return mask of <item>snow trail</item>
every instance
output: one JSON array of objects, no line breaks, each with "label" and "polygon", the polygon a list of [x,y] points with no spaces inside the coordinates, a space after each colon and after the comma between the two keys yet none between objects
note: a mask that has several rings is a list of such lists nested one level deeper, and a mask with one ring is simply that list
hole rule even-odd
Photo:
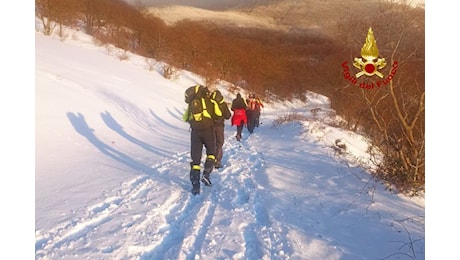
[{"label": "snow trail", "polygon": [[[96,201],[89,207],[75,210],[86,216],[62,222],[46,232],[37,230],[36,259],[47,259],[51,256],[64,257],[68,247],[79,247],[80,254],[93,256],[102,255],[112,255],[118,259],[129,258],[145,259],[168,258],[193,259],[197,256],[214,258],[256,258],[260,259],[273,257],[271,250],[282,247],[280,242],[283,231],[276,233],[277,228],[270,228],[271,223],[264,206],[266,193],[263,186],[258,181],[258,176],[265,174],[263,154],[250,144],[249,138],[257,138],[257,134],[248,135],[240,142],[236,142],[233,129],[227,126],[224,150],[224,169],[215,169],[211,177],[213,187],[202,186],[202,193],[193,197],[189,191],[191,187],[188,178],[189,152],[175,154],[171,159],[160,162],[152,166],[151,174],[145,174],[124,182],[118,188],[105,192],[105,198],[101,201]],[[112,243],[107,243],[107,247],[96,248],[91,245],[91,239],[112,241],[107,235],[112,233],[118,237],[115,247]],[[100,230],[105,230],[104,223],[109,223],[116,228],[107,233]],[[223,249],[224,240],[228,242],[229,238],[232,242],[233,248]],[[166,183],[170,185],[172,189],[161,189],[159,183]],[[240,234],[234,234],[234,230],[239,230]]]}]

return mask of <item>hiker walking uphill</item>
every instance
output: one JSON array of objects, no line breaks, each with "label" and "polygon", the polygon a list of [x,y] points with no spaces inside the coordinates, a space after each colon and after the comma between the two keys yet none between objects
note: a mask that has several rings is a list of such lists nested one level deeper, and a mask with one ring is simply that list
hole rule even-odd
[{"label": "hiker walking uphill", "polygon": [[252,103],[248,103],[248,107],[253,110],[255,111],[255,127],[259,127],[260,123],[260,117],[262,108],[264,108],[264,106],[262,102],[259,97],[254,94],[253,93],[252,98],[252,100],[250,95],[250,102]]},{"label": "hiker walking uphill", "polygon": [[236,97],[232,102],[231,110],[233,111],[233,115],[231,120],[232,124],[237,126],[237,133],[236,137],[237,141],[240,141],[242,137],[242,131],[243,127],[247,124],[247,118],[246,113],[247,105],[246,101],[242,98],[240,93],[238,93]]},{"label": "hiker walking uphill", "polygon": [[183,120],[190,123],[191,131],[190,146],[191,144],[191,161],[190,179],[192,186],[192,194],[196,195],[200,193],[201,160],[203,145],[206,149],[206,154],[207,156],[204,165],[203,175],[201,181],[207,186],[211,186],[210,175],[214,168],[216,151],[216,142],[214,128],[214,121],[218,119],[222,114],[216,101],[215,101],[210,98],[208,89],[201,85],[197,85],[188,88],[185,92],[185,102],[189,104],[183,116]]},{"label": "hiker walking uphill", "polygon": [[219,90],[216,90],[211,93],[211,98],[218,103],[219,108],[222,113],[222,116],[218,116],[218,119],[215,120],[214,128],[215,132],[216,144],[216,157],[215,168],[218,169],[223,167],[222,164],[223,152],[224,136],[225,120],[231,119],[231,113],[226,102],[225,102],[224,98]]},{"label": "hiker walking uphill", "polygon": [[254,129],[259,126],[261,108],[263,108],[263,104],[259,98],[256,98],[255,94],[250,94],[248,99],[247,100],[248,109],[247,110],[247,115],[248,121],[247,126],[249,133],[253,133]]}]

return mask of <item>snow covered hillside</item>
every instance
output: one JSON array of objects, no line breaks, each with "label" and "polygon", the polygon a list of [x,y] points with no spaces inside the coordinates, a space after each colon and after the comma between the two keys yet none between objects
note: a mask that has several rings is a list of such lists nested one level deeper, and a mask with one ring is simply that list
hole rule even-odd
[{"label": "snow covered hillside", "polygon": [[[65,40],[35,32],[36,145],[35,184],[35,259],[350,259],[425,259],[425,201],[423,197],[411,198],[389,193],[357,162],[367,165],[368,161],[366,139],[328,124],[337,120],[330,109],[327,97],[307,92],[308,102],[277,103],[266,100],[261,120],[263,124],[251,135],[244,129],[241,143],[235,140],[236,128],[226,122],[223,167],[211,174],[212,187],[203,187],[201,195],[193,196],[189,179],[190,137],[189,126],[180,119],[185,108],[184,89],[201,81],[199,76],[183,70],[173,81],[161,77],[161,64],[130,53],[128,60],[119,60],[118,50],[94,45],[90,37],[79,32],[67,30],[69,36]],[[278,118],[296,113],[305,116],[305,121],[276,124]],[[330,147],[338,138],[347,145],[347,153],[339,154]],[[229,103],[235,96],[223,81],[218,87]],[[320,108],[318,113],[311,113],[314,108]]]}]

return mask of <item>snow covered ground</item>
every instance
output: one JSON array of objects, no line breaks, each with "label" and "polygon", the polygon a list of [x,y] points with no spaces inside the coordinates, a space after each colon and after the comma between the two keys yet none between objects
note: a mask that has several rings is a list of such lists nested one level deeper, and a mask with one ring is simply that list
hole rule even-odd
[{"label": "snow covered ground", "polygon": [[[389,193],[361,165],[368,165],[367,142],[363,137],[330,125],[338,119],[332,115],[327,98],[313,93],[306,93],[309,102],[280,103],[267,101],[261,119],[263,124],[251,135],[245,129],[241,143],[235,140],[236,129],[226,122],[223,169],[215,170],[211,176],[213,187],[202,187],[201,195],[191,196],[189,176],[189,126],[180,119],[185,108],[183,95],[186,88],[202,81],[199,76],[182,70],[173,81],[161,77],[161,63],[128,53],[129,60],[119,60],[120,50],[94,45],[90,37],[79,32],[69,31],[66,40],[35,33],[35,42],[35,259],[351,259],[425,259],[425,197],[410,198]],[[296,113],[305,117],[306,121],[274,124],[278,118]],[[338,138],[347,145],[348,153],[340,155],[330,147]],[[229,103],[236,96],[222,83],[219,87]],[[315,108],[322,108],[315,116],[310,110]]]}]

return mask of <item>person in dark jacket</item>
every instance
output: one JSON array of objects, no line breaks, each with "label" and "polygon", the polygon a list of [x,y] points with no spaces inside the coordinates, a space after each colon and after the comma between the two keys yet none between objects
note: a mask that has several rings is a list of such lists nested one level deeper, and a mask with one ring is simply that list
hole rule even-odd
[{"label": "person in dark jacket", "polygon": [[247,118],[247,128],[250,134],[251,133],[252,134],[254,130],[256,121],[256,111],[254,105],[255,102],[254,101],[255,96],[254,94],[250,94],[248,98],[249,99],[246,99],[247,108],[246,112]]},{"label": "person in dark jacket", "polygon": [[247,127],[249,132],[251,133],[254,131],[255,127],[259,127],[260,120],[261,110],[264,106],[260,99],[254,94],[250,94],[248,99],[246,100],[248,107],[247,112],[248,122]]},{"label": "person in dark jacket", "polygon": [[225,102],[224,98],[219,90],[214,90],[211,95],[211,99],[216,101],[222,114],[222,115],[217,117],[214,122],[214,126],[216,141],[216,155],[215,168],[218,169],[223,167],[222,164],[223,152],[224,136],[225,120],[231,119],[231,113],[226,102]]},{"label": "person in dark jacket", "polygon": [[235,125],[237,126],[237,133],[236,137],[237,141],[240,141],[242,137],[242,130],[245,125],[247,125],[247,118],[246,113],[247,105],[246,101],[242,98],[240,93],[238,93],[236,97],[232,102],[231,110],[233,111],[232,122],[232,126]]},{"label": "person in dark jacket", "polygon": [[222,114],[217,103],[211,99],[207,88],[197,84],[196,88],[195,95],[202,105],[202,109],[201,116],[198,117],[193,114],[190,107],[185,112],[183,116],[183,120],[190,123],[191,129],[191,156],[192,162],[190,163],[191,167],[190,174],[190,180],[192,184],[192,194],[196,195],[200,193],[200,189],[201,161],[203,146],[206,148],[206,155],[207,155],[201,180],[206,186],[211,186],[210,175],[214,168],[216,151],[216,143],[214,128],[214,120],[218,119]]}]

